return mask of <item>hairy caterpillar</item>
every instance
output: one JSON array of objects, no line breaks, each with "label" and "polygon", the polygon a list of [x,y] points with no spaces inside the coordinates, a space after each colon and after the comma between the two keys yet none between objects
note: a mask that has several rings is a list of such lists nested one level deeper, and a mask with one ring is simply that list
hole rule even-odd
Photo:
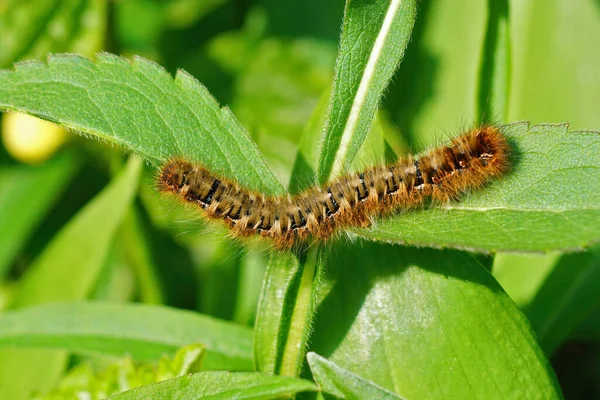
[{"label": "hairy caterpillar", "polygon": [[409,155],[391,164],[373,167],[361,172],[342,176],[321,187],[315,187],[295,196],[270,197],[244,188],[231,180],[218,176],[205,168],[183,160],[172,160],[163,165],[157,179],[158,189],[163,192],[174,193],[186,202],[195,204],[205,211],[207,217],[224,221],[236,236],[258,235],[272,238],[276,247],[281,249],[288,248],[311,237],[317,239],[329,239],[337,229],[345,227],[367,227],[374,216],[383,216],[395,211],[413,208],[429,200],[444,202],[457,199],[463,192],[481,187],[490,181],[507,173],[510,167],[510,146],[507,140],[495,126],[485,126],[470,131],[453,139],[449,145],[433,149],[419,156]]}]

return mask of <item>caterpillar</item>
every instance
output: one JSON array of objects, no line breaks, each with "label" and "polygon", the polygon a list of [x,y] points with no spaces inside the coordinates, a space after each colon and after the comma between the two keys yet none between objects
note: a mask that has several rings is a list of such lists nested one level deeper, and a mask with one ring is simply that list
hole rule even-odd
[{"label": "caterpillar", "polygon": [[176,194],[184,201],[199,206],[208,218],[225,222],[235,236],[258,235],[272,239],[276,248],[287,249],[310,238],[317,240],[327,240],[339,229],[349,227],[368,227],[373,217],[384,216],[396,211],[410,209],[423,205],[426,201],[445,202],[458,199],[463,193],[482,187],[489,182],[506,174],[510,168],[510,146],[506,137],[495,126],[484,126],[465,133],[455,138],[447,145],[432,149],[418,156],[409,155],[391,164],[372,167],[364,171],[341,176],[322,186],[315,186],[295,196],[269,196],[246,189],[233,181],[217,175],[202,166],[178,159],[169,160],[161,168],[157,178],[158,191]]}]

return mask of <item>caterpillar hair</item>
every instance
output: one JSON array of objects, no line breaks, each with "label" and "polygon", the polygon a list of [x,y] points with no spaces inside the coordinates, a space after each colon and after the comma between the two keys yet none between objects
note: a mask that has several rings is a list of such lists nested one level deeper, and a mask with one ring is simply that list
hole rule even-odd
[{"label": "caterpillar hair", "polygon": [[174,159],[165,163],[158,174],[157,184],[159,191],[176,194],[185,202],[197,205],[208,218],[225,222],[235,236],[245,237],[255,235],[271,238],[278,249],[285,249],[310,239],[327,241],[337,230],[349,227],[368,227],[373,217],[384,216],[397,211],[411,209],[430,201],[445,202],[458,199],[463,193],[480,188],[489,182],[506,174],[510,168],[510,146],[505,136],[495,126],[482,126],[455,138],[447,145],[432,149],[418,156],[408,155],[391,164],[372,167],[364,171],[341,176],[320,187],[316,186],[294,196],[269,196],[244,188],[234,181],[218,175],[204,167],[184,160]]}]

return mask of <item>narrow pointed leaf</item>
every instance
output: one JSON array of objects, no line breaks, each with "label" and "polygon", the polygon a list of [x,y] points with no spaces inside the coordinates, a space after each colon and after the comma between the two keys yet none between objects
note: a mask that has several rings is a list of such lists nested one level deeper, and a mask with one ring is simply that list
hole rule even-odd
[{"label": "narrow pointed leaf", "polygon": [[[99,276],[117,229],[136,192],[142,163],[138,158],[132,156],[127,165],[111,184],[82,209],[55,237],[36,260],[20,281],[11,305],[13,309],[55,300],[76,299],[85,298],[92,290]],[[18,400],[28,398],[35,390],[43,390],[51,387],[64,368],[67,354],[62,351],[34,350],[1,350],[0,355],[0,398]]]},{"label": "narrow pointed leaf", "polygon": [[207,369],[252,370],[252,333],[251,329],[229,322],[196,313],[159,306],[128,304],[115,304],[91,302],[60,302],[0,314],[0,346],[57,348],[83,354],[95,354],[115,356],[130,355],[136,361],[158,361],[164,354],[172,354],[179,348],[192,343],[202,343],[206,348],[203,365]]},{"label": "narrow pointed leaf", "polygon": [[336,72],[329,110],[330,114],[325,127],[326,134],[322,147],[319,160],[318,179],[320,183],[325,183],[331,175],[347,169],[353,160],[365,139],[375,114],[382,94],[402,58],[413,27],[417,8],[415,0],[349,0],[346,5],[340,47],[336,64]]}]

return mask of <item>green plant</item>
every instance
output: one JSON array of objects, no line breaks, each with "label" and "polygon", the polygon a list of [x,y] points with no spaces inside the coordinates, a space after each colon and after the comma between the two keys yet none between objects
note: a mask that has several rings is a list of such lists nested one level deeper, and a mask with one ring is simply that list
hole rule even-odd
[{"label": "green plant", "polygon": [[[183,70],[172,76],[156,63],[101,53],[92,60],[76,55],[54,55],[0,71],[0,109],[31,114],[131,153],[125,163],[120,151],[78,140],[42,167],[19,167],[3,156],[0,234],[0,271],[7,284],[5,310],[0,319],[0,398],[18,399],[53,389],[75,354],[79,356],[126,356],[138,362],[153,362],[187,344],[203,344],[201,372],[125,391],[114,398],[197,398],[201,394],[218,398],[273,398],[284,395],[343,398],[561,398],[561,390],[547,358],[563,342],[584,332],[598,339],[597,314],[600,258],[596,244],[600,236],[600,134],[556,124],[503,123],[524,118],[536,121],[569,120],[578,128],[600,126],[596,111],[600,81],[586,66],[600,64],[598,57],[585,52],[598,28],[589,21],[565,32],[558,30],[569,17],[560,13],[561,0],[524,5],[491,0],[474,8],[468,1],[362,0],[347,1],[333,84],[330,88],[331,44],[324,40],[298,38],[299,26],[281,27],[283,2],[269,2],[243,11],[245,26],[203,41],[203,48],[184,52],[202,34],[200,20],[218,24],[221,1],[160,3],[138,0],[116,4],[115,36],[126,50],[164,59],[166,66],[189,64],[218,97],[229,98],[234,112],[221,107],[205,87]],[[203,224],[193,212],[157,195],[150,178],[155,168],[173,155],[200,162],[252,189],[271,194],[294,193],[315,182],[326,182],[334,173],[395,156],[405,142],[416,148],[436,142],[434,125],[441,121],[454,127],[461,116],[478,123],[496,119],[517,150],[513,173],[459,202],[389,217],[330,244],[303,252],[276,252],[232,242],[220,228]],[[79,1],[53,9],[10,2],[5,9],[0,38],[13,46],[0,57],[1,65],[55,51],[97,52],[99,40],[80,41],[106,34],[102,23],[90,30],[71,28],[91,15],[105,15],[106,3]],[[19,13],[40,16],[40,24],[65,24],[70,40],[53,42],[38,29],[17,37],[14,22]],[[82,167],[85,171],[72,186],[88,193],[84,208],[66,196],[64,209],[38,227],[54,200]],[[579,55],[582,84],[566,79],[552,86],[565,100],[559,103],[546,78],[556,69],[568,74]],[[37,257],[22,270],[14,261],[20,249]],[[544,37],[555,28],[563,37],[577,37],[578,46]],[[314,37],[326,36],[332,22],[314,22]],[[326,5],[322,15],[340,17],[341,6]],[[568,3],[572,10],[588,11],[582,1]],[[560,51],[573,53],[560,62],[550,57]],[[273,172],[273,167],[290,182],[287,190]],[[292,166],[285,150],[299,148]],[[40,242],[26,240],[35,229]],[[54,392],[52,398],[68,398],[69,393]],[[235,85],[220,84],[233,76]],[[133,298],[147,304],[127,304]]]}]

